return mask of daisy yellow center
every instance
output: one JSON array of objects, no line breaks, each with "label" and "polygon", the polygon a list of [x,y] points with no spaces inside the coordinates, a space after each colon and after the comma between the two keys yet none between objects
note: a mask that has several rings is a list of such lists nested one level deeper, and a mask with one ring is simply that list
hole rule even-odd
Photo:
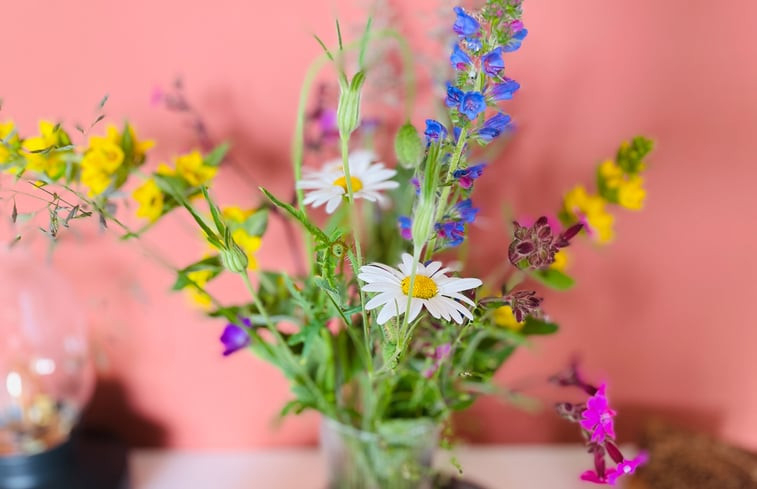
[{"label": "daisy yellow center", "polygon": [[[424,299],[429,299],[435,297],[438,293],[438,288],[435,282],[431,278],[420,275],[416,275],[413,285],[412,297]],[[408,295],[410,288],[411,277],[406,277],[401,281],[401,286],[403,294]]]},{"label": "daisy yellow center", "polygon": [[[351,185],[353,193],[360,191],[363,187],[362,181],[358,178],[353,176],[350,177]],[[338,186],[342,188],[348,193],[347,182],[345,176],[338,177],[333,183],[334,186]]]}]

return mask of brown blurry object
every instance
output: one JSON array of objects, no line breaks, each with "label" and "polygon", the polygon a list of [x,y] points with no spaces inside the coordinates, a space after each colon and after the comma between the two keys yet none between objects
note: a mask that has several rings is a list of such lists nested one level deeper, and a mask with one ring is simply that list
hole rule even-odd
[{"label": "brown blurry object", "polygon": [[707,435],[682,429],[660,421],[654,421],[648,425],[643,437],[642,446],[651,454],[648,464],[638,469],[637,474],[627,486],[632,489],[757,489],[757,455],[719,440]]}]

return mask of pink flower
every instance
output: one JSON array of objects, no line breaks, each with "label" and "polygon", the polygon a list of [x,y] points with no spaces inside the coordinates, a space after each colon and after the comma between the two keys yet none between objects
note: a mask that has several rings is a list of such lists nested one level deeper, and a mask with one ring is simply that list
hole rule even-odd
[{"label": "pink flower", "polygon": [[614,423],[613,418],[617,413],[609,408],[609,404],[605,392],[606,388],[606,384],[602,384],[597,391],[595,395],[589,398],[586,404],[586,408],[582,414],[582,418],[580,425],[586,430],[591,432],[591,441],[597,443],[603,443],[607,437],[615,439]]},{"label": "pink flower", "polygon": [[608,471],[607,476],[607,483],[613,486],[617,479],[625,475],[630,475],[634,473],[637,468],[647,462],[649,458],[648,454],[645,452],[640,452],[633,460],[625,460],[617,465],[615,469]]}]

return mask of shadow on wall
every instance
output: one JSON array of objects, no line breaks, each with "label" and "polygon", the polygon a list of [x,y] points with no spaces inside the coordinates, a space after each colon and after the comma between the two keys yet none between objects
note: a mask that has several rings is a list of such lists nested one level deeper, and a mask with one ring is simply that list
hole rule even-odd
[{"label": "shadow on wall", "polygon": [[137,412],[130,403],[128,391],[122,382],[114,378],[99,378],[92,399],[82,415],[81,427],[84,431],[108,434],[116,437],[130,446],[146,446],[153,447],[166,445],[168,440],[168,432],[161,424],[141,413]]}]

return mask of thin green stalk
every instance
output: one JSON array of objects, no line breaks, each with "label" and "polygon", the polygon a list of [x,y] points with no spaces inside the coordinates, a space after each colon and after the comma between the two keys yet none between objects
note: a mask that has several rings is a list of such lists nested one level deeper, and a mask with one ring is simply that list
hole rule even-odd
[{"label": "thin green stalk", "polygon": [[335,415],[334,409],[323,396],[321,392],[300,363],[299,363],[290,349],[286,341],[270,318],[251,282],[248,273],[245,271],[238,274],[241,276],[246,287],[251,296],[253,302],[263,318],[266,326],[280,346],[285,358],[299,375],[300,379],[311,392],[320,405],[322,413],[329,415]]}]

